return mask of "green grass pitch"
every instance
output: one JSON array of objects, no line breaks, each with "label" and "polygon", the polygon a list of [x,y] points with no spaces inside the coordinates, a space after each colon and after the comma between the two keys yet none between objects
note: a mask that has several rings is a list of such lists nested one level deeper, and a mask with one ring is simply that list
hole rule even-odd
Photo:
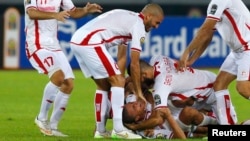
[{"label": "green grass pitch", "polygon": [[[34,123],[34,119],[38,113],[42,96],[42,92],[45,85],[48,81],[48,76],[40,75],[34,70],[0,70],[0,141],[88,141],[93,140],[93,132],[95,127],[94,116],[94,107],[93,102],[95,86],[91,79],[86,79],[79,70],[74,70],[76,78],[74,82],[75,86],[66,111],[59,125],[59,129],[70,136],[68,138],[52,137],[48,137],[41,135]],[[244,99],[235,91],[235,83],[230,84],[231,97],[237,112],[239,122],[250,118],[249,112],[250,102]],[[108,120],[107,127],[110,131],[112,128],[112,120]],[[113,139],[96,139],[95,140],[109,141]],[[197,141],[201,139],[189,139],[186,141]],[[217,72],[217,69],[211,69],[212,71]]]}]

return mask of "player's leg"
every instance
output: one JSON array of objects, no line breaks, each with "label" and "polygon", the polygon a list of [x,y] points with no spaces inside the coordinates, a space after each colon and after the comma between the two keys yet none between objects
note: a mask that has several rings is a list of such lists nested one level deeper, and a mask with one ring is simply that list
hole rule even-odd
[{"label": "player's leg", "polygon": [[250,65],[249,58],[250,60],[250,55],[249,51],[245,51],[239,55],[242,55],[242,57],[236,61],[236,63],[238,67],[237,69],[238,69],[236,86],[237,90],[242,96],[248,100],[250,100],[250,78],[249,80],[250,76]]},{"label": "player's leg", "polygon": [[107,115],[105,115],[108,109],[106,104],[110,103],[107,98],[108,98],[108,93],[110,90],[110,85],[107,80],[106,77],[108,76],[105,70],[100,57],[99,58],[98,53],[93,46],[85,46],[83,47],[78,45],[72,44],[71,45],[71,49],[75,56],[78,63],[83,74],[86,78],[90,78],[91,77],[95,82],[97,89],[96,87],[95,94],[95,100],[94,102],[95,110],[96,130],[95,128],[94,138],[105,138],[110,136],[110,135],[109,131],[106,131],[106,125]]},{"label": "player's leg", "polygon": [[94,107],[95,105],[95,115],[96,127],[94,135],[94,138],[109,138],[111,134],[110,132],[106,130],[106,124],[108,117],[109,119],[109,114],[110,110],[111,110],[109,106],[110,102],[108,98],[108,94],[110,89],[110,85],[107,80],[108,79],[94,79],[95,82],[97,86],[97,90],[95,92]]},{"label": "player's leg", "polygon": [[228,88],[229,84],[234,80],[235,80],[237,72],[237,65],[235,61],[235,55],[231,52],[227,57],[221,66],[219,74],[218,73],[213,89],[214,87],[215,102],[215,106],[213,106],[213,109],[219,124],[235,124],[236,122],[232,114],[234,114],[237,112],[233,112],[232,103],[230,96],[230,94]]},{"label": "player's leg", "polygon": [[185,125],[188,125],[187,128],[188,131],[191,126],[189,125],[205,126],[203,125],[217,124],[217,120],[214,117],[208,116],[191,107],[184,107],[179,116],[178,120]]},{"label": "player's leg", "polygon": [[[48,82],[44,89],[43,96],[39,113],[35,120],[35,122],[38,126],[39,127],[41,132],[46,135],[52,135],[49,124],[48,119],[48,113],[51,106],[54,101],[56,94],[59,88],[61,83],[64,80],[59,80],[55,82],[53,81]],[[56,75],[63,75],[62,71],[61,71],[58,63],[54,63],[54,61],[57,58],[52,51],[47,50],[43,49],[40,49],[40,50],[33,54],[29,59],[30,62],[33,67],[38,70],[39,73],[47,74],[49,77],[50,78]]]},{"label": "player's leg", "polygon": [[[179,116],[176,120],[179,125],[183,130],[183,131],[187,133],[187,137],[193,137],[198,135],[193,133],[198,133],[199,130],[199,136],[207,136],[207,130],[206,125],[217,124],[217,122],[216,118],[209,116],[206,115],[200,112],[196,109],[191,107],[184,107]],[[201,130],[201,129],[202,129],[202,133]],[[203,128],[199,128],[201,127]]]},{"label": "player's leg", "polygon": [[216,101],[215,107],[213,107],[213,111],[214,110],[219,123],[220,124],[234,124],[238,121],[234,121],[232,116],[231,115],[231,110],[235,110],[233,109],[232,108],[232,104],[230,96],[230,93],[227,87],[235,78],[235,76],[229,73],[222,71],[220,71],[214,84],[215,95]]},{"label": "player's leg", "polygon": [[74,75],[72,69],[66,57],[62,51],[60,52],[56,52],[57,59],[56,61],[55,59],[55,64],[57,60],[60,65],[60,67],[63,73],[55,76],[51,77],[51,81],[52,81],[59,84],[60,86],[59,92],[58,90],[55,100],[54,105],[54,106],[50,120],[50,125],[52,130],[52,134],[55,136],[67,137],[65,136],[68,136],[62,133],[58,130],[58,124],[65,111],[69,101],[70,95],[73,89],[74,83],[73,85]]}]

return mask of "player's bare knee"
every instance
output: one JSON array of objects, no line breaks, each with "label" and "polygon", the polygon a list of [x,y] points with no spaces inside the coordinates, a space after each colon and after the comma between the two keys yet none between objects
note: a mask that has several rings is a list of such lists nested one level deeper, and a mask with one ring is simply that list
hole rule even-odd
[{"label": "player's bare knee", "polygon": [[185,106],[181,112],[182,115],[190,116],[192,112],[193,109],[190,107],[186,106],[186,108]]},{"label": "player's bare knee", "polygon": [[67,91],[72,91],[74,87],[73,79],[71,77],[70,79],[66,79],[64,82],[65,87],[69,90]]},{"label": "player's bare knee", "polygon": [[60,70],[59,70],[55,72],[51,75],[50,80],[52,83],[59,87],[61,87],[61,86],[64,82],[64,77],[65,77],[64,73]]}]

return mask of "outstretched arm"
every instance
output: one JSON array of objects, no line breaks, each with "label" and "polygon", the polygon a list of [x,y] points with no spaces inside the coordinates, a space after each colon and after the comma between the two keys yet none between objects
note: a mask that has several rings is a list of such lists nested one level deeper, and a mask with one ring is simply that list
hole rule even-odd
[{"label": "outstretched arm", "polygon": [[89,3],[89,2],[84,6],[86,7],[78,8],[73,9],[75,10],[70,11],[70,16],[73,18],[80,18],[88,14],[94,13],[98,12],[96,13],[100,13],[102,12],[102,8],[99,4],[93,3]]},{"label": "outstretched arm", "polygon": [[159,109],[161,113],[161,116],[165,118],[163,119],[166,119],[168,122],[170,126],[173,131],[174,134],[176,138],[185,139],[186,139],[186,137],[183,131],[175,120],[171,114],[170,110],[167,108],[163,108]]},{"label": "outstretched arm", "polygon": [[146,103],[146,101],[143,95],[141,87],[141,73],[139,61],[140,59],[140,52],[136,51],[131,51],[131,61],[130,66],[131,74],[131,78],[134,85],[135,95],[136,93],[137,98],[144,100]]},{"label": "outstretched arm", "polygon": [[64,22],[66,19],[70,17],[69,11],[53,12],[49,12],[41,11],[35,8],[28,8],[27,10],[27,14],[28,14],[30,19],[42,20],[55,19],[59,21],[60,21]]},{"label": "outstretched arm", "polygon": [[205,21],[200,28],[196,35],[186,49],[180,58],[178,66],[178,70],[182,70],[188,66],[192,65],[202,54],[205,50],[211,41],[213,36],[214,30],[215,25],[217,21],[216,20],[206,19]]}]

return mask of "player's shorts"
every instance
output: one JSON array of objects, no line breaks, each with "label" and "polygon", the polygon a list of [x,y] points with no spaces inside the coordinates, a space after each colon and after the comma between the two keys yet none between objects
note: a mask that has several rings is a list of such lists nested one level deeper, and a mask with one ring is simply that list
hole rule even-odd
[{"label": "player's shorts", "polygon": [[40,49],[34,53],[29,57],[29,61],[33,67],[34,68],[40,73],[46,74],[50,77],[51,77],[53,73],[61,69],[63,72],[65,76],[65,79],[71,78],[75,78],[73,71],[70,65],[68,60],[63,51],[52,51],[45,49]]},{"label": "player's shorts", "polygon": [[187,99],[187,98],[192,96],[195,100],[199,102],[202,101],[206,100],[210,95],[211,94],[214,92],[212,88],[205,88],[203,89],[195,89],[180,93],[170,93],[169,97],[171,101],[172,100],[183,100]]},{"label": "player's shorts", "polygon": [[250,80],[249,74],[250,70],[250,51],[245,51],[238,53],[234,52],[230,52],[230,53],[226,58],[222,65],[221,66],[220,70],[223,71],[230,73],[237,76],[237,81],[241,81]]},{"label": "player's shorts", "polygon": [[121,74],[121,73],[116,62],[112,56],[110,54],[106,48],[105,45],[102,44],[93,46],[82,46],[74,44],[71,43],[71,48],[77,60],[82,71],[86,78],[93,77],[96,79],[107,78],[113,75],[116,75]]}]

